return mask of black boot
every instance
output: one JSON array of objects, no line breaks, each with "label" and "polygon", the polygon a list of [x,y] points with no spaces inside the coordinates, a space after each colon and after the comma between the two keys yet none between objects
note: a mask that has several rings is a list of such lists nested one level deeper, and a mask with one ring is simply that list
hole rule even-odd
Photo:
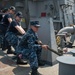
[{"label": "black boot", "polygon": [[41,74],[36,70],[38,69],[32,69],[31,75],[43,75]]},{"label": "black boot", "polygon": [[46,63],[41,60],[38,61],[38,66],[44,66],[45,64]]},{"label": "black boot", "polygon": [[7,48],[8,50],[7,49],[7,54],[14,54],[14,52],[11,48],[10,44]]},{"label": "black boot", "polygon": [[7,52],[7,54],[14,54],[14,51],[8,49]]},{"label": "black boot", "polygon": [[27,61],[24,62],[21,58],[17,57],[17,61],[16,64],[24,65],[27,64]]},{"label": "black boot", "polygon": [[35,70],[32,70],[31,75],[37,75],[37,70],[33,69]]}]

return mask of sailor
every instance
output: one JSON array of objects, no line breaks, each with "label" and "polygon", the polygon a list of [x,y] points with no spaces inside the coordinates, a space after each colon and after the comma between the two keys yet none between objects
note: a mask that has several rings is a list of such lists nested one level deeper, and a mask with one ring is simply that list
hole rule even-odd
[{"label": "sailor", "polygon": [[6,12],[7,14],[8,9],[7,8],[3,8],[5,9],[0,10],[0,22],[1,22],[3,17],[5,16],[3,16]]},{"label": "sailor", "polygon": [[[6,13],[3,19],[2,20],[3,25],[2,23],[3,27],[3,31],[4,35],[5,35],[8,27],[12,21],[13,19],[13,14],[15,14],[15,10],[16,10],[14,6],[11,6],[9,9],[7,15]],[[5,50],[7,47],[8,51],[7,49],[7,54],[12,54],[13,52],[11,49],[11,47],[6,40],[4,36],[3,42],[2,49],[3,50]]]},{"label": "sailor", "polygon": [[2,20],[6,13],[7,15],[8,11],[8,8],[4,8],[4,10],[3,8],[0,14],[0,30],[2,30],[2,26],[4,25],[1,25]]},{"label": "sailor", "polygon": [[[19,42],[19,37],[17,35],[18,33],[22,35],[24,35],[26,33],[24,29],[22,28],[20,24],[22,23],[20,23],[23,16],[22,17],[22,12],[19,11],[16,13],[15,20],[13,20],[8,28],[8,29],[5,36],[6,39],[11,46],[14,46],[12,47],[16,50]],[[18,64],[27,64],[23,62],[22,63],[21,59],[18,59],[17,65]],[[15,51],[15,52],[16,52],[17,51]]]},{"label": "sailor", "polygon": [[6,34],[6,31],[10,23],[12,22],[13,18],[13,14],[14,14],[16,9],[14,8],[16,7],[12,6],[8,9],[8,13],[6,14],[5,15],[3,19],[2,20],[4,27],[6,30],[4,31]]},{"label": "sailor", "polygon": [[48,46],[46,45],[40,45],[41,41],[39,41],[38,37],[37,32],[40,27],[39,22],[37,21],[31,21],[30,24],[30,28],[27,32],[23,37],[20,42],[18,48],[18,58],[22,58],[29,59],[31,69],[32,69],[31,75],[37,75],[38,73],[37,68],[38,70],[38,66],[42,66],[45,64],[41,63],[41,54],[42,48],[47,49]]}]

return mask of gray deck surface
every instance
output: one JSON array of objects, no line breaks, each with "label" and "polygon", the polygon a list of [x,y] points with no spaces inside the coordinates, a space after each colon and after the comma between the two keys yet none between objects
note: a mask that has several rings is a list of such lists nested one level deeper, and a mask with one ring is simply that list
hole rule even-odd
[{"label": "gray deck surface", "polygon": [[[0,48],[0,75],[30,75],[31,70],[29,64],[25,65],[16,65],[16,61],[14,61],[11,59],[13,55],[11,54],[8,55],[7,56],[6,51],[2,51]],[[42,66],[44,67],[39,67],[38,72],[39,70],[39,74],[40,73],[43,75],[59,75],[59,63],[56,64],[52,66],[48,65]],[[69,54],[64,54],[67,55]]]}]

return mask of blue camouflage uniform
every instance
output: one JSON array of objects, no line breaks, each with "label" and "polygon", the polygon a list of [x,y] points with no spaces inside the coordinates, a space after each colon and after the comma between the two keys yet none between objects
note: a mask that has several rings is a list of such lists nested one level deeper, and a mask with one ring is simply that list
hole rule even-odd
[{"label": "blue camouflage uniform", "polygon": [[23,58],[27,59],[25,58],[29,59],[31,69],[32,68],[33,69],[34,68],[38,68],[38,61],[39,61],[41,57],[39,56],[41,56],[41,52],[42,48],[41,45],[40,45],[36,42],[38,39],[38,37],[36,33],[31,29],[29,29],[25,35],[23,37],[19,44],[18,51],[19,55],[21,53],[23,57]]},{"label": "blue camouflage uniform", "polygon": [[[6,39],[10,45],[14,47],[15,51],[17,47],[17,46],[19,42],[19,37],[17,35],[19,31],[14,27],[19,26],[20,26],[20,22],[18,22],[15,20],[17,19],[13,20],[8,28],[6,35],[5,34]],[[21,12],[17,12],[16,15],[16,16],[21,17],[22,17],[22,13]]]},{"label": "blue camouflage uniform", "polygon": [[9,52],[11,49],[11,45],[9,45],[9,44],[6,40],[5,35],[8,28],[10,24],[9,20],[8,22],[8,18],[9,18],[13,19],[12,14],[8,13],[7,15],[6,13],[2,20],[0,27],[1,30],[3,35],[3,38],[2,45],[3,43],[2,48],[3,50],[7,48]]},{"label": "blue camouflage uniform", "polygon": [[6,38],[6,39],[11,46],[13,46],[15,50],[16,50],[18,43],[19,39],[17,35],[18,31],[15,27],[15,26],[19,25],[19,26],[21,25],[17,22],[15,21],[17,20],[15,20],[11,22],[10,26],[7,31],[5,36]]}]

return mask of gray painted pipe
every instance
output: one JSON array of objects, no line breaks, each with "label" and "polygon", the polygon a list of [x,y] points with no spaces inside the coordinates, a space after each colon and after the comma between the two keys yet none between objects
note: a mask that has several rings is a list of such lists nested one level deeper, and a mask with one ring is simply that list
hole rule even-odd
[{"label": "gray painted pipe", "polygon": [[59,30],[58,34],[61,34],[65,32],[70,33],[71,33],[75,32],[75,26],[71,26],[73,27],[65,27],[60,30]]}]

